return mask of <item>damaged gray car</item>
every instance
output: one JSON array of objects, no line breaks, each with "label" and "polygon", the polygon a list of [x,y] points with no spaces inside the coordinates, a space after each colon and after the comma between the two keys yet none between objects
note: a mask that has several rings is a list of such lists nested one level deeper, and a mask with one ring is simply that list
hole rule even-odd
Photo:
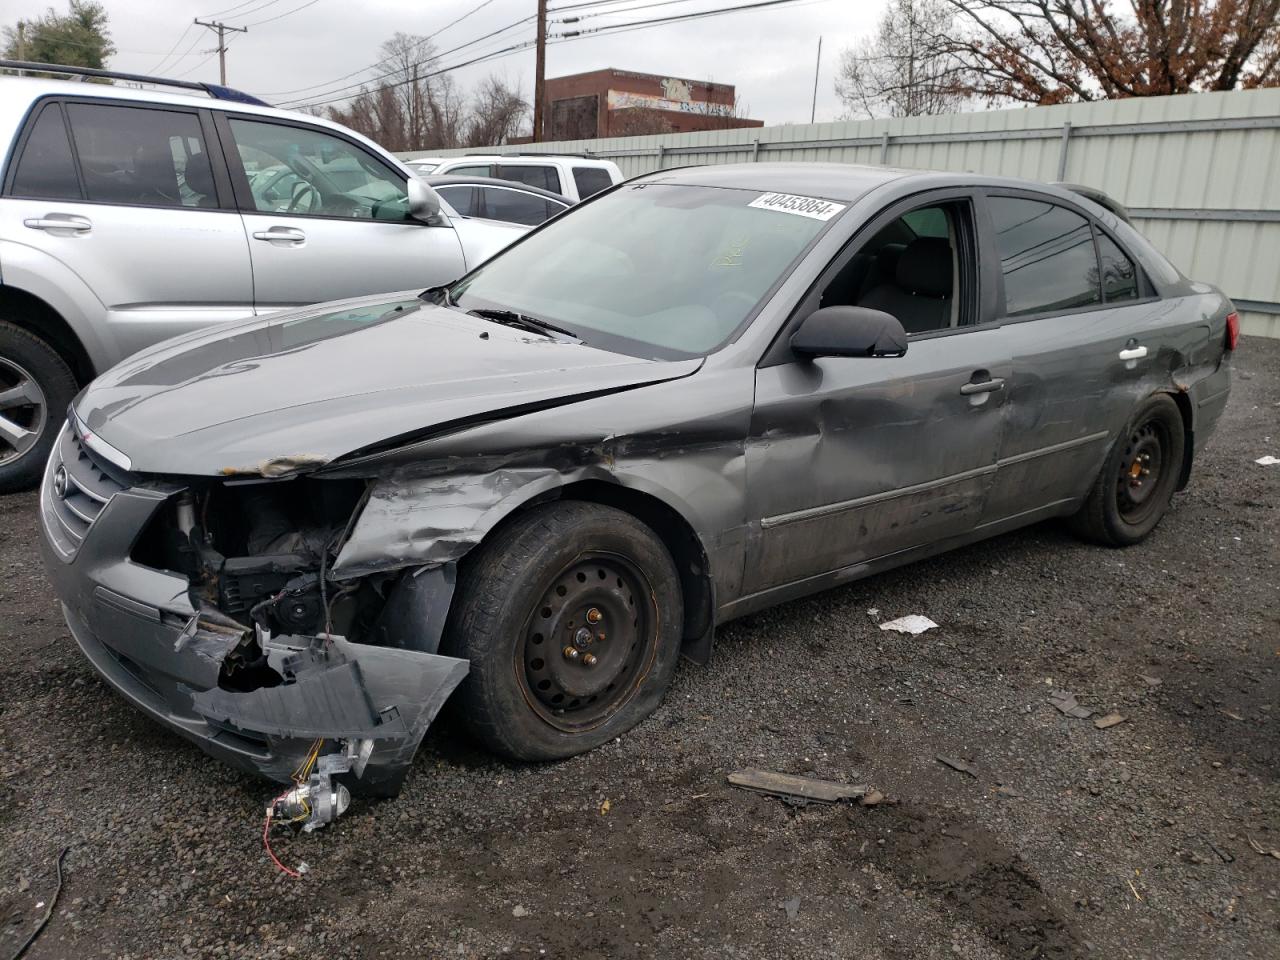
[{"label": "damaged gray car", "polygon": [[1231,303],[1213,287],[1184,278],[1112,208],[1065,189],[1018,181],[840,165],[758,164],[663,171],[621,185],[547,224],[454,284],[432,290],[323,305],[174,339],[120,364],[77,397],[46,471],[41,496],[46,565],[74,637],[99,673],[137,707],[218,758],[281,782],[318,754],[319,789],[396,793],[427,727],[451,695],[469,733],[505,757],[543,761],[577,754],[628,731],[658,706],[682,655],[706,662],[718,623],[1037,520],[1066,516],[1085,537],[1119,546],[1142,541],[1165,513],[1224,409],[1238,325]]}]

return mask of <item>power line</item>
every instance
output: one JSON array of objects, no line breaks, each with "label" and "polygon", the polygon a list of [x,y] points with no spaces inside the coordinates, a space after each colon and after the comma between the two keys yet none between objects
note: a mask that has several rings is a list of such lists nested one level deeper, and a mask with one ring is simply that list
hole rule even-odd
[{"label": "power line", "polygon": [[[350,84],[330,90],[318,92],[314,96],[331,96],[346,91],[356,91],[365,86],[396,76],[406,70],[435,61],[499,35],[534,19],[534,15],[522,19],[445,51],[395,69],[376,77],[354,84]],[[287,101],[283,106],[289,106],[307,98],[299,98],[299,100]]]},{"label": "power line", "polygon": [[680,14],[640,21],[633,21],[628,23],[604,25],[600,27],[569,31],[556,35],[556,39],[571,39],[589,35],[616,32],[650,26],[706,18],[744,11],[800,2],[800,0],[760,0],[758,2],[699,12]]},{"label": "power line", "polygon": [[[298,88],[288,90],[267,92],[264,96],[282,96],[312,90],[345,80],[370,70],[378,69],[394,58],[388,57],[339,77]],[[418,43],[419,47],[472,15],[496,0],[484,0],[480,4],[444,26],[421,38]]]},{"label": "power line", "polygon": [[319,0],[309,0],[299,6],[280,14],[244,25],[246,28],[272,22],[287,17],[319,2]]},{"label": "power line", "polygon": [[161,66],[165,63],[172,57],[174,52],[186,37],[192,28],[193,24],[188,23],[171,48],[152,69],[153,72],[159,72]]},{"label": "power line", "polygon": [[[415,82],[419,82],[479,63],[501,58],[510,54],[532,48],[537,41],[529,40],[443,68],[412,78],[385,85],[390,90]],[[352,99],[351,93],[329,99],[309,102],[294,106],[289,109],[320,106]]]},{"label": "power line", "polygon": [[205,15],[208,19],[216,16],[221,16],[241,9],[254,3],[259,2],[259,0],[246,0],[234,6]]}]

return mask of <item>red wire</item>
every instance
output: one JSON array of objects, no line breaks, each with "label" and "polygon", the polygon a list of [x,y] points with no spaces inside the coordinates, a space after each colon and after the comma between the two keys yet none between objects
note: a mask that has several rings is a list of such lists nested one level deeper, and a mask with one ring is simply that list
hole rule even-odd
[{"label": "red wire", "polygon": [[286,866],[277,858],[272,849],[269,840],[269,833],[274,805],[289,792],[285,791],[273,801],[266,814],[262,837],[264,848],[273,862],[279,870],[296,879],[301,877],[300,873]]}]

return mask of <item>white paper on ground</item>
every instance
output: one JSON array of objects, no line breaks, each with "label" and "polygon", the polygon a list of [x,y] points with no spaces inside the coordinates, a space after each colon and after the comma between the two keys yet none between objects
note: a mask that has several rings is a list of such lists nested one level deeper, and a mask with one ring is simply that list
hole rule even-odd
[{"label": "white paper on ground", "polygon": [[894,631],[916,635],[939,626],[927,617],[917,614],[913,614],[880,624],[880,630]]},{"label": "white paper on ground", "polygon": [[1255,463],[1265,466],[1280,464],[1280,458],[1270,455],[1266,455],[1255,460]]}]

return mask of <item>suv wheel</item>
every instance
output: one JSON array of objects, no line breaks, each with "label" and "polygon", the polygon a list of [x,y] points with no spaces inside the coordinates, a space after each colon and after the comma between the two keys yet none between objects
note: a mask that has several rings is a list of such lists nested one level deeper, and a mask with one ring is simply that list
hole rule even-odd
[{"label": "suv wheel", "polygon": [[43,340],[12,324],[0,320],[0,494],[29,489],[37,483],[69,404],[76,393],[76,381],[67,364],[58,353]]}]

